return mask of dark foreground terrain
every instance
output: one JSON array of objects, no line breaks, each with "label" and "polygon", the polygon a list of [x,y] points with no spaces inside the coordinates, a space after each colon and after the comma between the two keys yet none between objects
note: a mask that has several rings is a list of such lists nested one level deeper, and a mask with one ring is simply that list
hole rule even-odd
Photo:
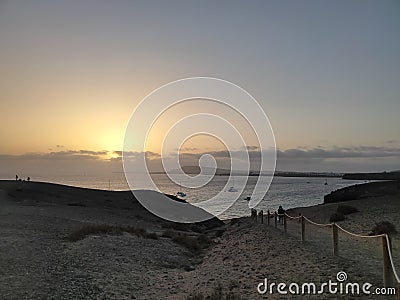
[{"label": "dark foreground terrain", "polygon": [[[223,223],[217,219],[200,224],[180,224],[164,221],[147,212],[134,198],[130,192],[113,192],[83,189],[45,183],[0,181],[0,299],[183,299],[262,299],[266,297],[258,294],[257,285],[265,279],[276,282],[311,282],[320,283],[335,279],[339,271],[346,271],[353,281],[370,282],[377,286],[382,285],[382,273],[379,240],[377,245],[365,245],[350,241],[341,244],[341,257],[332,257],[330,231],[325,234],[314,227],[307,227],[307,242],[300,242],[299,223],[291,221],[288,225],[288,233],[284,234],[282,224],[277,228],[254,222],[248,218],[230,220]],[[371,201],[358,203],[360,211],[340,223],[353,231],[370,226]],[[324,222],[335,207],[328,206],[300,209],[304,213]],[[378,200],[391,212],[391,220],[398,220],[398,200],[391,198]],[[350,298],[346,295],[324,295],[310,296],[315,299]],[[275,294],[268,295],[268,299],[282,299],[281,295]],[[347,254],[346,250],[358,249],[357,255]],[[365,295],[360,298],[376,299],[376,295],[367,297]],[[400,253],[396,243],[394,254]],[[377,256],[372,256],[375,247],[378,252]],[[290,298],[304,298],[299,294]]]}]

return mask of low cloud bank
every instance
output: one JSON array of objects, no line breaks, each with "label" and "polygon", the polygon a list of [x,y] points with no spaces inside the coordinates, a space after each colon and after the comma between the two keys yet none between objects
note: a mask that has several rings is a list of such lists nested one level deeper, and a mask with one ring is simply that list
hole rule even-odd
[{"label": "low cloud bank", "polygon": [[[277,150],[277,170],[353,172],[400,170],[400,148],[396,147],[357,146],[355,147],[334,147],[330,149],[318,148]],[[40,173],[53,174],[76,174],[86,173],[100,174],[112,172],[122,172],[122,151],[109,151],[103,150],[99,151],[85,150],[64,150],[45,153],[30,153],[19,155],[0,154],[0,176],[10,176],[19,172],[34,174]],[[237,157],[247,153],[250,159],[252,169],[257,169],[260,158],[259,148],[249,146],[246,150],[229,151],[215,151],[204,153],[199,153],[181,151],[179,158],[180,164],[184,166],[198,165],[200,157],[204,154],[213,155],[219,168],[230,168],[230,155]],[[145,153],[150,171],[162,171],[161,154],[149,151]],[[135,160],[143,156],[143,152],[124,152],[125,159]],[[174,154],[165,159],[172,159]]]}]

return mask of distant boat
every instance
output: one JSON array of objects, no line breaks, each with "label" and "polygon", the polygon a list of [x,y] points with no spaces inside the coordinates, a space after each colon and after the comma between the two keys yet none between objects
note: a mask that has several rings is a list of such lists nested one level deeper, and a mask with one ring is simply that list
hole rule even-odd
[{"label": "distant boat", "polygon": [[235,183],[235,179],[232,175],[233,179],[233,186],[231,186],[228,190],[228,192],[237,192],[238,190],[234,187]]},{"label": "distant boat", "polygon": [[[176,195],[177,196],[182,198],[186,197],[186,193],[185,193],[180,190],[180,191],[177,192]],[[179,184],[181,190],[182,185],[180,181]]]},{"label": "distant boat", "polygon": [[251,196],[248,196],[243,199],[249,201],[251,200]]},{"label": "distant boat", "polygon": [[182,198],[186,197],[186,194],[183,192],[179,191],[179,193],[178,191],[176,195],[182,197]]},{"label": "distant boat", "polygon": [[328,185],[327,180],[326,180],[324,184],[324,185]]}]

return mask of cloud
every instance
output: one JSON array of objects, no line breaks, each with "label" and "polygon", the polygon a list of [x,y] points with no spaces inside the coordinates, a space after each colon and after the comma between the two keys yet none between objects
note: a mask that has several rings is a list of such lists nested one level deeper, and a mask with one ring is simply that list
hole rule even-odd
[{"label": "cloud", "polygon": [[146,151],[146,153],[145,151],[146,157],[153,158],[161,157],[162,156],[158,153],[153,152],[149,151]]},{"label": "cloud", "polygon": [[131,158],[134,159],[140,157],[144,154],[145,154],[146,158],[150,159],[159,158],[162,156],[158,153],[150,151],[143,152],[129,151],[113,151],[112,153],[115,155],[119,156],[117,157],[122,157],[122,155],[127,158]]},{"label": "cloud", "polygon": [[200,150],[198,148],[194,147],[182,147],[184,148],[176,149],[178,151],[182,151],[180,152],[184,151],[187,152]]},{"label": "cloud", "polygon": [[399,168],[400,148],[392,147],[364,146],[357,146],[353,147],[334,147],[330,149],[319,148],[307,149],[290,149],[277,151],[277,170],[283,170],[318,171],[355,172],[364,172],[375,171],[394,170]]},{"label": "cloud", "polygon": [[391,140],[386,141],[386,143],[391,144],[397,144],[398,142],[399,141],[393,139]]},{"label": "cloud", "polygon": [[28,153],[20,155],[0,155],[0,158],[4,159],[13,160],[80,160],[91,159],[89,160],[97,159],[101,159],[101,156],[107,155],[109,151],[101,150],[103,151],[80,150],[68,150],[64,151],[54,151],[46,153]]},{"label": "cloud", "polygon": [[[320,147],[309,149],[303,147],[276,151],[277,157],[277,169],[291,170],[320,171],[327,171],[331,170],[338,171],[344,170],[351,171],[363,171],[393,169],[399,168],[400,148],[392,147],[364,146],[351,146],[347,147],[335,147],[328,149]],[[247,155],[249,156],[250,166],[253,170],[258,170],[260,166],[260,162],[261,154],[259,150],[238,150],[236,151],[215,151],[200,153],[181,153],[180,160],[183,165],[197,165],[198,160],[202,155],[207,153],[215,158],[217,163],[230,167],[230,157],[244,161],[247,160]],[[264,154],[268,155],[271,154],[271,149],[267,149]],[[255,149],[251,146],[250,149]]]},{"label": "cloud", "polygon": [[79,154],[97,155],[107,155],[108,153],[108,151],[104,150],[100,151],[96,151],[84,150],[79,150]]},{"label": "cloud", "polygon": [[258,146],[247,146],[244,148],[250,151],[253,151],[260,150],[260,147]]},{"label": "cloud", "polygon": [[[328,149],[319,147],[308,149],[303,147],[283,150],[277,150],[277,170],[324,171],[328,170],[337,171],[362,171],[400,169],[400,147],[363,146],[335,147]],[[110,165],[121,166],[122,156],[122,151],[116,151],[108,152],[104,150],[99,151],[85,150],[65,150],[61,151],[53,151],[46,153],[29,153],[21,155],[0,155],[0,165],[4,168],[6,164],[12,169],[12,165],[27,166],[31,163],[39,168],[61,165],[65,168],[75,165],[77,169],[90,165]],[[231,158],[238,159],[245,167],[248,154],[251,170],[259,170],[261,152],[254,147],[248,147],[249,150],[221,151],[213,151],[200,153],[188,152],[182,152],[178,155],[181,166],[191,166],[198,165],[200,157],[205,154],[213,155],[219,168],[229,168]],[[124,156],[134,162],[145,154],[148,163],[152,170],[162,171],[161,154],[149,151],[145,152],[125,151]],[[178,153],[172,153],[164,159],[175,159]],[[104,156],[108,154],[114,154],[110,158]]]},{"label": "cloud", "polygon": [[383,147],[369,146],[359,146],[355,147],[335,147],[332,149],[315,148],[307,150],[300,149],[296,149],[278,150],[277,155],[278,159],[283,158],[296,158],[319,159],[342,158],[371,158],[394,157],[400,157],[400,148]]}]

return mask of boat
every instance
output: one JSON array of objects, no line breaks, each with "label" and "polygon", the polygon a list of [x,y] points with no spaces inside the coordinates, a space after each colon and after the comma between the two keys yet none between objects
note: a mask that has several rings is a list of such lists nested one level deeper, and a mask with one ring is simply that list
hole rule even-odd
[{"label": "boat", "polygon": [[243,199],[249,201],[251,200],[251,196],[248,196]]},{"label": "boat", "polygon": [[228,190],[228,192],[237,192],[238,190],[234,187],[235,183],[235,179],[233,176],[233,186],[231,186]]},{"label": "boat", "polygon": [[[177,197],[185,198],[186,197],[186,193],[182,192],[184,191],[179,190],[176,194]],[[178,189],[181,189],[182,185],[180,180],[179,185],[180,188]]]},{"label": "boat", "polygon": [[180,191],[176,193],[176,195],[183,198],[186,197],[186,194],[183,192]]},{"label": "boat", "polygon": [[326,180],[324,184],[324,185],[328,185],[327,180]]}]

